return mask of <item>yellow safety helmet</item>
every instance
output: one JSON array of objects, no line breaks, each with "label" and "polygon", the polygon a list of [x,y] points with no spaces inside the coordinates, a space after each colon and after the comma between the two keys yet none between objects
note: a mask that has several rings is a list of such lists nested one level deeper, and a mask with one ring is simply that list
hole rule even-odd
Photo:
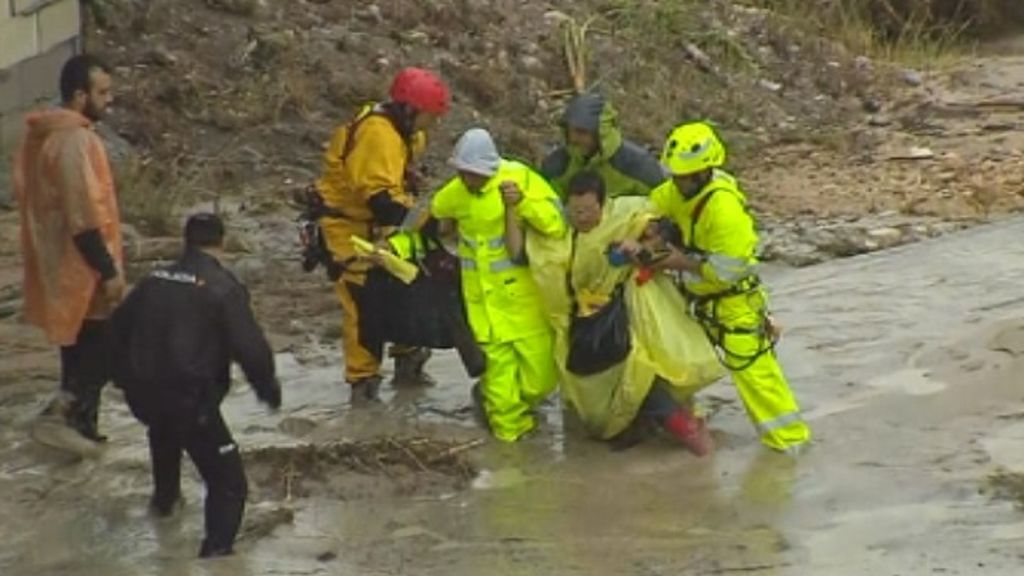
[{"label": "yellow safety helmet", "polygon": [[674,176],[685,176],[724,165],[726,158],[726,152],[725,147],[711,126],[705,122],[694,122],[680,125],[673,129],[667,140],[661,156],[661,164]]}]

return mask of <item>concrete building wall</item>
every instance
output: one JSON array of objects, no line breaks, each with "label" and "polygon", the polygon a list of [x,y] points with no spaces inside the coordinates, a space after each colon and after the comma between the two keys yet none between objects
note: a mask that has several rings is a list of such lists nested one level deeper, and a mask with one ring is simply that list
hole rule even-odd
[{"label": "concrete building wall", "polygon": [[0,160],[6,164],[20,135],[24,114],[33,107],[57,97],[59,72],[64,62],[78,51],[80,46],[81,17],[79,0],[0,0]]}]

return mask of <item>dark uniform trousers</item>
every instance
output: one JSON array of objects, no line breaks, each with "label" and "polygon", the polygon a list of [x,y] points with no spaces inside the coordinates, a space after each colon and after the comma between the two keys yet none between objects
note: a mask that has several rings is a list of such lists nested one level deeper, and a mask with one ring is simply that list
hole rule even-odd
[{"label": "dark uniform trousers", "polygon": [[85,320],[80,330],[75,344],[61,348],[61,390],[70,395],[71,401],[68,411],[65,415],[68,424],[80,432],[83,436],[95,440],[100,439],[97,431],[99,406],[102,389],[111,377],[109,360],[110,348],[110,327],[106,320]]},{"label": "dark uniform trousers", "polygon": [[205,514],[206,536],[199,554],[204,557],[229,554],[244,513],[247,485],[239,450],[221,414],[220,406],[231,385],[230,369],[232,361],[237,361],[260,399],[275,409],[281,404],[281,390],[275,374],[273,352],[253,314],[247,289],[213,257],[200,251],[189,249],[177,264],[153,271],[136,286],[112,317],[112,329],[117,346],[117,358],[112,364],[115,380],[136,417],[147,426],[154,480],[153,506],[158,514],[170,514],[181,495],[180,477],[182,453],[187,452],[206,484]]},{"label": "dark uniform trousers", "polygon": [[219,410],[215,410],[193,422],[183,423],[179,418],[163,417],[155,420],[149,425],[148,430],[154,485],[153,505],[160,513],[169,514],[181,496],[180,478],[182,453],[187,452],[205,482],[207,491],[205,505],[206,538],[201,549],[212,551],[230,549],[238,532],[243,515],[247,493],[247,483],[239,450]]}]

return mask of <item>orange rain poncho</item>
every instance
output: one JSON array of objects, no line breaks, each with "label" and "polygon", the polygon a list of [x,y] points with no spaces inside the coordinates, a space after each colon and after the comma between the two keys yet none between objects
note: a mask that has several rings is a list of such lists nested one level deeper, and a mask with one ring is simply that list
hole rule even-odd
[{"label": "orange rain poncho", "polygon": [[32,113],[27,119],[27,132],[14,162],[14,188],[21,219],[21,239],[24,262],[24,301],[26,322],[40,327],[53,344],[66,346],[74,344],[84,319],[104,319],[112,311],[102,296],[99,273],[89,266],[74,244],[73,236],[97,228],[117,266],[121,270],[123,260],[119,213],[112,174],[104,146],[87,118],[76,112],[61,108]]}]

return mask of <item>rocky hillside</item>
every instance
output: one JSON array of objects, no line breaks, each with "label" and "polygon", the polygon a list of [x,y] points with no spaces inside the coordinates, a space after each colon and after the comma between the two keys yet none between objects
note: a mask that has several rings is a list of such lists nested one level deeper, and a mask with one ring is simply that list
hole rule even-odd
[{"label": "rocky hillside", "polygon": [[[934,124],[939,77],[927,71],[902,70],[853,52],[789,10],[778,12],[728,1],[523,0],[149,0],[95,0],[87,45],[117,66],[119,107],[112,122],[131,161],[122,170],[122,194],[128,213],[145,232],[166,232],[176,227],[175,213],[196,202],[216,198],[273,213],[289,190],[315,177],[324,140],[361,104],[382,97],[394,72],[409,64],[439,69],[455,90],[455,109],[436,133],[426,162],[436,179],[447,173],[442,161],[458,133],[472,124],[490,127],[507,152],[537,161],[558,138],[554,120],[575,83],[566,60],[567,31],[581,32],[586,53],[582,85],[602,90],[618,104],[627,136],[656,148],[669,127],[685,118],[709,118],[719,125],[728,139],[734,166],[747,183],[753,205],[768,230],[768,256],[800,264],[882,248],[963,225],[990,213],[1016,209],[1021,199],[1014,193],[998,194],[981,209],[959,167],[970,159],[937,157],[892,161],[927,146],[919,140]],[[1002,160],[987,169],[1003,172]]]},{"label": "rocky hillside", "polygon": [[383,0],[379,2],[290,0],[102,0],[87,44],[117,65],[121,84],[117,130],[135,148],[167,170],[208,166],[218,187],[239,185],[239,173],[250,186],[254,177],[308,178],[316,171],[321,143],[356,107],[383,94],[393,73],[405,65],[423,65],[439,70],[455,89],[455,110],[437,136],[432,159],[442,158],[455,135],[471,123],[489,125],[511,153],[537,159],[557,137],[553,120],[573,83],[564,56],[563,32],[568,15],[583,23],[593,18],[584,42],[589,50],[585,82],[610,94],[622,109],[623,122],[631,136],[655,147],[669,127],[683,118],[710,117],[735,136],[737,149],[750,150],[775,139],[798,138],[805,128],[841,125],[869,94],[868,80],[841,47],[803,34],[765,11],[712,1],[710,10],[684,2],[449,0],[426,2]]}]

